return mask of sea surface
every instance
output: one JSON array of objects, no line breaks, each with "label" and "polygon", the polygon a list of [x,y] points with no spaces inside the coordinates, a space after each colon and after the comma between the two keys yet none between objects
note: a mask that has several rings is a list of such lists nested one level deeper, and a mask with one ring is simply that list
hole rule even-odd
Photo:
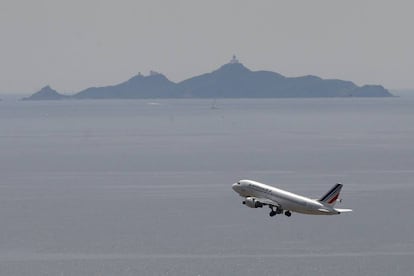
[{"label": "sea surface", "polygon": [[[211,100],[103,100],[25,102],[5,99],[0,104],[0,275],[229,275],[414,275],[414,97],[391,98],[217,100],[214,105]],[[269,218],[269,208],[251,209],[241,204],[242,199],[230,188],[238,179],[252,179],[317,199],[339,181],[344,184],[340,208],[352,208],[354,212],[335,216],[308,216],[294,213],[290,218],[283,215]]]}]

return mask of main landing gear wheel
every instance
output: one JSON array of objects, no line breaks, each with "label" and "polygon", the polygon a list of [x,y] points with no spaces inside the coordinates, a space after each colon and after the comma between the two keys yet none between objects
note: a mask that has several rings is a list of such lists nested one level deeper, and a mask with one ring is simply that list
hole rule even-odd
[{"label": "main landing gear wheel", "polygon": [[272,217],[276,215],[276,214],[280,214],[283,213],[283,209],[280,208],[275,206],[269,205],[269,206],[271,210],[271,212],[269,214],[270,217]]},{"label": "main landing gear wheel", "polygon": [[288,217],[292,216],[291,215],[291,212],[289,211],[285,211],[285,215]]}]

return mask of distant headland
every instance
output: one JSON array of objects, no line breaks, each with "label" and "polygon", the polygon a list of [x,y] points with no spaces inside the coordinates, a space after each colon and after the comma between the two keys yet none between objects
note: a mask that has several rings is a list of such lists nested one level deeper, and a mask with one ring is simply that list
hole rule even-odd
[{"label": "distant headland", "polygon": [[353,82],[335,79],[322,79],[316,76],[288,77],[269,71],[252,71],[247,68],[233,56],[230,62],[211,72],[196,76],[177,83],[170,81],[162,74],[152,71],[146,76],[139,74],[120,84],[102,87],[91,87],[69,96],[61,94],[47,86],[30,96],[21,100],[53,100],[76,99],[136,99],[159,98],[302,98],[325,97],[393,97],[389,91],[380,85],[371,85],[357,86]]}]

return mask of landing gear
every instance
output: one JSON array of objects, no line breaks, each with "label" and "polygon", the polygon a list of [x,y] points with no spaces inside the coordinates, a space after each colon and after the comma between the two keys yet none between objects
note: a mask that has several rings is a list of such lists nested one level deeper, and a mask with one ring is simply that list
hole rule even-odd
[{"label": "landing gear", "polygon": [[276,215],[276,214],[280,214],[283,213],[283,209],[282,209],[278,207],[273,206],[269,206],[271,210],[271,212],[269,214],[270,217],[272,217]]},{"label": "landing gear", "polygon": [[291,212],[289,211],[285,211],[285,215],[288,217],[292,216],[291,215]]}]

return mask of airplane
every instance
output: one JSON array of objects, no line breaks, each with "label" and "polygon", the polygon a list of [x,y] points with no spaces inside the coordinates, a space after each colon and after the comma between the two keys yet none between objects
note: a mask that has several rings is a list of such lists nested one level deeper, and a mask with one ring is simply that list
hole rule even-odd
[{"label": "airplane", "polygon": [[342,209],[334,208],[335,204],[338,200],[343,184],[338,183],[331,188],[328,192],[319,199],[313,199],[296,194],[271,186],[258,182],[250,180],[241,180],[232,185],[232,189],[242,197],[244,198],[243,204],[251,208],[261,208],[268,205],[271,210],[269,214],[272,217],[278,214],[284,213],[287,217],[291,216],[292,212],[314,215],[335,215],[352,211],[352,209]]}]

